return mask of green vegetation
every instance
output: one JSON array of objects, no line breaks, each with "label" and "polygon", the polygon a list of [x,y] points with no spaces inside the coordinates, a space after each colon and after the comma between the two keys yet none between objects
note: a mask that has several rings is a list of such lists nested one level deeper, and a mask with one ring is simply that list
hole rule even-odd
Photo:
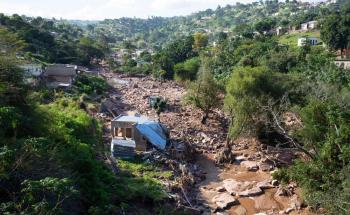
[{"label": "green vegetation", "polygon": [[110,87],[105,81],[104,79],[91,75],[84,75],[86,74],[78,76],[78,77],[75,83],[75,86],[79,88],[78,89],[80,93],[91,94],[100,95],[105,93]]},{"label": "green vegetation", "polygon": [[215,108],[219,106],[219,99],[218,95],[219,89],[218,85],[214,79],[213,75],[206,64],[203,64],[200,69],[197,80],[190,85],[189,91],[187,95],[187,99],[189,103],[202,110],[204,114],[201,122],[205,125],[210,112]]},{"label": "green vegetation", "polygon": [[[295,161],[294,165],[280,169],[274,176],[284,182],[295,181],[301,186],[304,200],[316,211],[321,207],[334,214],[349,214],[350,210],[350,155],[350,73],[334,65],[334,51],[349,48],[349,1],[340,0],[338,4],[322,4],[315,7],[295,1],[263,1],[250,4],[240,4],[199,12],[186,17],[139,19],[126,18],[94,22],[82,27],[62,21],[26,17],[0,15],[0,214],[112,214],[134,212],[141,214],[177,214],[176,210],[163,203],[168,198],[161,181],[173,177],[170,171],[163,171],[160,167],[137,160],[117,160],[120,172],[114,175],[103,160],[105,150],[102,141],[102,123],[88,115],[85,103],[103,96],[108,87],[104,80],[90,75],[82,75],[78,77],[73,88],[65,92],[59,92],[38,88],[34,90],[23,82],[23,74],[16,55],[41,62],[72,63],[87,65],[98,62],[108,53],[110,45],[115,49],[126,49],[121,61],[108,60],[111,69],[123,72],[151,74],[161,81],[172,79],[189,85],[187,98],[190,103],[204,112],[202,122],[206,123],[209,113],[215,108],[222,108],[230,118],[228,138],[234,139],[246,134],[258,138],[264,143],[279,147],[293,148],[305,155]],[[295,26],[315,19],[322,23],[320,31],[273,36],[269,31],[279,26],[286,27]],[[297,38],[302,36],[321,37],[329,49],[319,46],[296,47]],[[283,118],[286,113],[295,115],[301,122],[301,126],[287,126]],[[154,107],[159,115],[164,109],[166,102],[157,99]],[[223,108],[221,107],[221,95],[225,96]],[[136,58],[135,51],[143,51]],[[148,204],[147,209],[138,206]],[[150,49],[156,52],[151,54]]]},{"label": "green vegetation", "polygon": [[298,38],[305,37],[311,37],[320,38],[320,32],[318,31],[312,31],[310,32],[295,33],[289,34],[284,35],[279,38],[279,42],[282,44],[288,45],[292,47],[297,47],[298,42]]},{"label": "green vegetation", "polygon": [[[88,75],[79,76],[73,88],[68,92],[54,92],[47,89],[39,89],[35,91],[23,83],[23,71],[17,67],[18,63],[15,57],[15,51],[9,51],[7,55],[0,54],[0,203],[0,214],[97,214],[113,214],[131,211],[140,211],[140,214],[153,214],[157,211],[167,210],[170,214],[176,211],[161,203],[167,199],[161,180],[173,177],[170,171],[164,171],[158,167],[138,161],[118,161],[120,173],[115,175],[100,157],[104,156],[105,150],[102,139],[102,126],[100,122],[90,116],[82,105],[81,97],[84,93],[91,97],[96,97],[103,94],[109,88],[103,79]],[[0,49],[9,45],[8,41],[14,42],[18,46],[11,46],[11,50],[21,51],[23,42],[9,32],[2,31],[7,37],[2,37]],[[135,205],[145,203],[149,204],[147,208],[139,208]]]},{"label": "green vegetation", "polygon": [[55,20],[47,20],[40,17],[35,18],[23,17],[18,15],[6,16],[4,14],[0,14],[0,22],[1,28],[0,30],[1,38],[7,38],[3,35],[5,30],[16,34],[11,34],[19,38],[18,43],[26,42],[26,46],[22,48],[21,54],[29,60],[35,59],[41,62],[54,63],[73,63],[81,65],[90,65],[94,59],[101,59],[109,50],[107,42],[100,37],[92,38],[83,36],[83,30],[78,27],[64,23],[60,23]]}]

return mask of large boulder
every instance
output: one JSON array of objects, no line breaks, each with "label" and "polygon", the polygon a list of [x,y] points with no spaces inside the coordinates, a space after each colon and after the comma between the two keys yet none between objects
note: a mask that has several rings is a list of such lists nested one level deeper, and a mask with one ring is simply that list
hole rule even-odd
[{"label": "large boulder", "polygon": [[263,180],[265,181],[258,182],[256,186],[261,189],[267,189],[274,188],[274,187],[270,182],[270,180]]},{"label": "large boulder", "polygon": [[243,166],[249,171],[257,171],[259,168],[258,163],[254,161],[242,161],[241,164]]},{"label": "large boulder", "polygon": [[258,187],[254,187],[254,188],[249,189],[238,193],[239,196],[244,197],[248,197],[257,196],[263,194],[263,190]]},{"label": "large boulder", "polygon": [[239,192],[245,191],[246,190],[250,188],[251,188],[252,184],[251,182],[243,182],[237,181],[233,179],[228,179],[223,181],[223,185],[227,192],[231,194],[231,195],[235,195]]},{"label": "large boulder", "polygon": [[231,195],[227,193],[221,193],[223,194],[219,194],[213,197],[212,201],[217,205],[219,209],[226,209],[236,204],[238,204],[238,200],[236,199]]}]

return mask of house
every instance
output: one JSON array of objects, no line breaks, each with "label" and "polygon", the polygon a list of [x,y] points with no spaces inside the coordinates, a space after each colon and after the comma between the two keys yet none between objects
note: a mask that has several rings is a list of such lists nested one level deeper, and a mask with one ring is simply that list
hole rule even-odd
[{"label": "house", "polygon": [[282,27],[277,27],[276,30],[276,35],[278,36],[282,35],[287,32],[287,29]]},{"label": "house", "polygon": [[161,124],[157,122],[151,120],[146,117],[137,115],[133,116],[124,115],[120,115],[112,120],[111,125],[112,140],[111,143],[111,152],[113,156],[118,157],[129,157],[134,155],[136,151],[146,151],[152,146],[159,149],[164,150],[167,144],[169,135],[167,129]]},{"label": "house", "polygon": [[335,60],[334,62],[336,66],[337,66],[344,69],[349,70],[350,70],[350,60]]},{"label": "house", "polygon": [[42,79],[48,88],[54,88],[65,87],[63,88],[69,87],[72,85],[77,75],[77,66],[72,65],[60,64],[53,64],[55,65],[50,65],[46,67],[44,72],[42,75]]},{"label": "house", "polygon": [[308,41],[309,45],[313,46],[318,45],[319,41],[319,39],[314,37],[302,37],[298,39],[298,47],[305,46]]},{"label": "house", "polygon": [[350,59],[350,49],[348,48],[346,49],[341,49],[336,51],[337,60],[338,59]]},{"label": "house", "polygon": [[301,30],[306,31],[316,29],[318,26],[318,21],[309,21],[311,22],[302,23],[301,26]]}]

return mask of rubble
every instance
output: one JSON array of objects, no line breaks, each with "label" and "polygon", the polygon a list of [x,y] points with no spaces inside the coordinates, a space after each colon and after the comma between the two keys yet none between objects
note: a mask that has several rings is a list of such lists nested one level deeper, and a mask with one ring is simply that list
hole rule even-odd
[{"label": "rubble", "polygon": [[213,197],[212,201],[217,205],[219,209],[226,209],[232,206],[233,205],[237,204],[238,202],[234,197],[227,193],[221,193],[223,194],[219,194],[214,197]]},{"label": "rubble", "polygon": [[252,183],[250,182],[244,181],[246,182],[240,182],[233,179],[228,179],[223,181],[223,185],[229,194],[230,193],[231,195],[235,195],[240,192],[244,191],[248,189],[252,186]]},{"label": "rubble", "polygon": [[262,189],[258,187],[254,187],[254,188],[249,189],[238,193],[239,196],[244,197],[250,197],[259,195],[263,194],[263,190]]},{"label": "rubble", "polygon": [[[210,171],[206,170],[208,175],[192,162],[196,158],[195,154],[215,154],[215,160],[220,167],[231,168],[228,164],[232,163],[245,171],[249,170],[249,175],[266,174],[278,167],[290,164],[295,157],[295,153],[287,149],[281,149],[262,144],[255,138],[241,138],[228,145],[226,140],[229,124],[227,117],[219,110],[215,110],[211,113],[206,125],[201,124],[202,111],[192,107],[181,104],[185,91],[183,87],[172,81],[161,83],[156,82],[149,77],[133,77],[109,73],[102,74],[116,88],[109,93],[107,101],[109,108],[100,115],[95,115],[105,120],[114,115],[109,110],[113,109],[114,114],[124,113],[128,111],[136,112],[145,115],[154,120],[158,120],[158,116],[148,103],[148,97],[153,96],[160,96],[168,100],[168,106],[165,112],[160,114],[160,121],[168,127],[172,138],[166,151],[162,152],[154,151],[142,154],[144,162],[157,163],[173,170],[175,181],[164,182],[170,195],[181,205],[202,211],[201,214],[210,214],[210,209],[212,205],[204,207],[204,203],[214,202],[219,208],[225,208],[239,203],[239,199],[231,195],[253,196],[262,194],[264,189],[268,189],[278,186],[278,181],[265,180],[260,182],[252,181],[242,181],[233,179],[217,180],[223,183],[217,188],[206,185],[204,192],[208,192],[212,195],[201,202],[192,193],[195,187],[201,188],[198,184],[207,177],[211,179]],[[285,195],[293,196],[295,188],[294,184],[285,188],[277,187],[276,196]],[[234,213],[243,215],[247,213],[245,205],[236,206]],[[279,209],[284,212],[287,208],[300,209],[300,202],[292,200],[295,204]],[[225,212],[211,211],[215,214],[229,214]],[[254,199],[266,196],[262,195],[250,199]],[[267,194],[276,190],[266,191]],[[212,199],[213,192],[216,198]]]},{"label": "rubble", "polygon": [[225,187],[220,186],[221,187],[217,187],[215,190],[218,192],[225,192],[226,191]]},{"label": "rubble", "polygon": [[259,168],[258,163],[254,161],[244,161],[240,163],[242,164],[241,165],[245,167],[248,171],[257,171]]},{"label": "rubble", "polygon": [[270,184],[270,180],[264,180],[266,181],[258,182],[256,186],[260,188],[261,189],[268,189],[276,187],[271,183]]}]

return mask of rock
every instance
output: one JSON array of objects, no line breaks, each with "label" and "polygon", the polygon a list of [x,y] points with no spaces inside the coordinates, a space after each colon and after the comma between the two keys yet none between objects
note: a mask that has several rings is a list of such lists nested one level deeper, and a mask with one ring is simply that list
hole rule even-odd
[{"label": "rock", "polygon": [[238,193],[239,196],[246,197],[250,197],[259,195],[263,194],[263,190],[258,187],[254,187],[256,188],[252,188]]},{"label": "rock", "polygon": [[287,214],[291,213],[294,209],[295,208],[287,208],[285,211],[286,215]]},{"label": "rock", "polygon": [[256,171],[260,168],[259,167],[257,163],[258,162],[252,161],[243,161],[242,163],[241,161],[241,165],[245,167],[248,171]]},{"label": "rock", "polygon": [[255,213],[257,214],[253,214],[256,215],[268,215],[265,213]]},{"label": "rock", "polygon": [[241,156],[236,156],[236,160],[239,162],[245,161],[246,159],[247,158],[243,155],[239,155]]},{"label": "rock", "polygon": [[241,206],[236,207],[238,208],[234,210],[235,214],[240,215],[247,215],[247,211],[244,207],[240,205]]},{"label": "rock", "polygon": [[291,199],[290,207],[296,209],[296,210],[300,210],[302,206],[302,202],[300,200],[297,195],[293,195],[293,197]]},{"label": "rock", "polygon": [[279,184],[278,180],[272,180],[271,184],[276,187],[276,186],[280,185]]},{"label": "rock", "polygon": [[251,182],[243,182],[237,181],[233,179],[228,179],[223,181],[223,185],[227,192],[231,194],[231,195],[235,195],[236,193],[241,192],[245,190],[249,189],[250,185],[251,187]]},{"label": "rock", "polygon": [[270,182],[269,180],[264,180],[266,181],[258,182],[256,186],[261,189],[267,189],[274,188],[274,187]]},{"label": "rock", "polygon": [[285,188],[281,187],[279,187],[275,194],[277,196],[291,196],[292,194],[293,193],[289,190]]},{"label": "rock", "polygon": [[226,191],[225,187],[220,186],[221,187],[217,187],[215,190],[218,192],[225,192]]},{"label": "rock", "polygon": [[227,212],[217,212],[216,215],[229,215],[229,213]]},{"label": "rock", "polygon": [[238,203],[238,199],[237,201],[234,197],[227,193],[221,193],[223,194],[219,194],[213,197],[212,201],[218,206],[218,208],[222,209],[226,209]]}]

